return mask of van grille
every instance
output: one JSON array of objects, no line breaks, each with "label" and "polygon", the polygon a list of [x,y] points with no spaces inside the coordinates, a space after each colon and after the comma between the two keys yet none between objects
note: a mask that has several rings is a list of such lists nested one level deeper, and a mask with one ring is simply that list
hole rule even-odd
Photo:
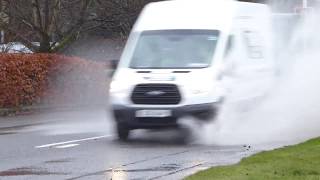
[{"label": "van grille", "polygon": [[173,105],[178,104],[181,100],[181,96],[180,94],[177,86],[172,84],[140,84],[135,87],[132,94],[131,99],[134,104],[138,104],[159,105]]}]

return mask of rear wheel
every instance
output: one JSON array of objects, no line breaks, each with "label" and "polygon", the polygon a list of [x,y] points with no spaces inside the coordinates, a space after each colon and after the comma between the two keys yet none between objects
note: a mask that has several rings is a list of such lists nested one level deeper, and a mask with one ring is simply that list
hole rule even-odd
[{"label": "rear wheel", "polygon": [[117,130],[118,138],[123,141],[125,141],[129,138],[130,132],[130,130],[127,125],[121,123],[117,123]]}]

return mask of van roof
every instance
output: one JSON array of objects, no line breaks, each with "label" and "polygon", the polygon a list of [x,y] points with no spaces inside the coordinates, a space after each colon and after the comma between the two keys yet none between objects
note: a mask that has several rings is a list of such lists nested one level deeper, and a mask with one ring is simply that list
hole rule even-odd
[{"label": "van roof", "polygon": [[140,15],[138,20],[134,26],[133,31],[157,30],[168,29],[214,29],[223,31],[231,28],[232,19],[236,16],[242,14],[246,16],[259,12],[260,13],[269,8],[265,5],[261,4],[253,3],[240,2],[232,0],[172,0],[170,1],[165,1],[150,3],[146,6]]}]

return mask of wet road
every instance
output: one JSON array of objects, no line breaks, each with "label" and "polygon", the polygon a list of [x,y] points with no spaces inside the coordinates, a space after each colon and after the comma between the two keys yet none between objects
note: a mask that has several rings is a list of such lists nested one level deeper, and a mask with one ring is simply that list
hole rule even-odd
[{"label": "wet road", "polygon": [[91,109],[89,110],[65,111],[27,115],[16,117],[1,118],[0,123],[0,179],[55,179],[76,179],[74,180],[91,179],[95,180],[106,179],[180,179],[197,171],[213,166],[228,164],[237,162],[242,158],[263,149],[254,147],[249,148],[242,145],[236,146],[224,146],[185,144],[183,140],[186,134],[183,130],[151,131],[136,131],[129,142],[119,142],[114,135],[112,121],[103,109]]}]

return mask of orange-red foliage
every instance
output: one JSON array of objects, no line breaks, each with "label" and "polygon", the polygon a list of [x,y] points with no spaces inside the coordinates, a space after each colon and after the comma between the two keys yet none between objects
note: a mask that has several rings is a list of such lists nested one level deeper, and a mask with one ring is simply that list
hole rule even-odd
[{"label": "orange-red foliage", "polygon": [[100,100],[106,91],[106,78],[104,71],[106,67],[105,64],[89,61],[76,57],[70,57],[54,54],[0,54],[0,108],[10,108],[38,104],[47,104],[68,103],[83,102],[94,99],[93,95]]}]

